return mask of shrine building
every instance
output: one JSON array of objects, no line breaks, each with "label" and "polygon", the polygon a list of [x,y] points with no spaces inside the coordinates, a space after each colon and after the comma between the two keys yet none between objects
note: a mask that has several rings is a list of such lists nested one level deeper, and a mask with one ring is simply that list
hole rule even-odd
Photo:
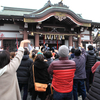
[{"label": "shrine building", "polygon": [[22,39],[30,39],[33,46],[34,45],[38,50],[40,44],[41,45],[42,45],[47,42],[50,48],[53,46],[57,46],[57,50],[58,49],[60,45],[65,45],[69,47],[70,50],[73,47],[78,47],[81,42],[82,42],[84,46],[88,43],[93,43],[92,34],[92,30],[93,32],[94,28],[100,28],[100,23],[94,22],[92,22],[92,20],[83,19],[81,15],[75,13],[71,10],[69,8],[66,4],[65,6],[62,1],[57,4],[53,4],[48,0],[48,1],[42,8],[38,10],[34,9],[19,8],[9,7],[2,7],[3,9],[0,13],[0,45],[2,48],[3,46],[5,50],[14,51],[16,50],[16,40],[18,40],[18,44]]}]

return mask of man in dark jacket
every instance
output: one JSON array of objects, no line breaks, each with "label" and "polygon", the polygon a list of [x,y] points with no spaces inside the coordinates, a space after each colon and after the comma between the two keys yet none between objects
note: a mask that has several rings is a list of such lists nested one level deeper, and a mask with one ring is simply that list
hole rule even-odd
[{"label": "man in dark jacket", "polygon": [[80,91],[79,91],[82,95],[82,100],[84,100],[86,96],[86,91],[84,83],[84,79],[86,79],[86,76],[85,65],[86,60],[85,57],[84,53],[85,55],[85,50],[84,50],[82,45],[81,44],[82,50],[82,56],[81,54],[81,50],[80,49],[76,49],[74,55],[75,53],[75,57],[72,59],[75,61],[76,65],[76,69],[75,73],[74,80],[73,90],[74,100],[78,100],[78,99],[77,93],[78,87]]},{"label": "man in dark jacket", "polygon": [[48,60],[46,62],[49,66],[53,60],[51,57],[52,57],[52,55],[51,51],[46,51],[44,54],[46,60]]},{"label": "man in dark jacket", "polygon": [[74,74],[76,69],[75,62],[71,60],[68,60],[68,56],[69,52],[68,47],[64,45],[62,45],[59,49],[58,53],[59,55],[59,60],[55,61],[53,61],[50,65],[48,69],[49,74],[52,74],[53,76],[52,83],[53,89],[54,87],[53,99],[56,100],[72,100],[72,94],[73,86],[73,82]]},{"label": "man in dark jacket", "polygon": [[30,75],[29,69],[32,65],[33,61],[29,58],[29,53],[27,49],[28,48],[24,48],[24,55],[20,65],[17,71],[17,73],[18,80],[20,91],[21,91],[23,87],[24,89],[23,100],[27,100],[28,88],[28,83]]},{"label": "man in dark jacket", "polygon": [[89,89],[90,86],[88,85],[92,84],[93,80],[93,74],[91,70],[92,67],[95,63],[98,58],[97,57],[95,53],[94,54],[93,46],[91,45],[88,46],[88,51],[86,55],[86,77],[87,75],[86,82],[86,88],[88,93]]}]

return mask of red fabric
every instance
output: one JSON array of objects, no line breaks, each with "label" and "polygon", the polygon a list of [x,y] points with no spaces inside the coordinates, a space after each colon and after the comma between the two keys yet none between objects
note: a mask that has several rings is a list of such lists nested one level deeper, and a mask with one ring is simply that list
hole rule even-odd
[{"label": "red fabric", "polygon": [[100,61],[96,62],[92,68],[91,69],[93,74],[95,72],[96,68],[100,65]]},{"label": "red fabric", "polygon": [[72,91],[73,87],[73,82],[74,74],[76,69],[68,69],[64,70],[53,70],[53,74],[54,72],[52,82],[52,87],[53,87],[55,91],[62,93],[68,93]]},{"label": "red fabric", "polygon": [[53,52],[52,54],[54,58],[55,54],[55,53]]}]

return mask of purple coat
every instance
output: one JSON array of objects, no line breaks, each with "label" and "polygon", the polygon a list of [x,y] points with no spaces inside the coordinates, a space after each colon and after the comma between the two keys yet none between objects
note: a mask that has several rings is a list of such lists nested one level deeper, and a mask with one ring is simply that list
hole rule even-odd
[{"label": "purple coat", "polygon": [[73,62],[74,60],[76,64],[76,69],[74,79],[85,79],[86,77],[86,72],[85,68],[86,62],[85,51],[86,50],[82,49],[82,55],[78,56],[76,56],[73,58]]}]

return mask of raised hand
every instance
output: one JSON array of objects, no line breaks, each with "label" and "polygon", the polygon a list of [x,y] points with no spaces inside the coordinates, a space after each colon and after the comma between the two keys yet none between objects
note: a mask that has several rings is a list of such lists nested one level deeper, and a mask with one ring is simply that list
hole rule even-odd
[{"label": "raised hand", "polygon": [[82,42],[80,45],[79,43],[79,47],[84,48]]},{"label": "raised hand", "polygon": [[24,47],[25,42],[26,43],[30,43],[30,40],[26,39],[27,40],[22,40],[20,43],[20,47]]}]

